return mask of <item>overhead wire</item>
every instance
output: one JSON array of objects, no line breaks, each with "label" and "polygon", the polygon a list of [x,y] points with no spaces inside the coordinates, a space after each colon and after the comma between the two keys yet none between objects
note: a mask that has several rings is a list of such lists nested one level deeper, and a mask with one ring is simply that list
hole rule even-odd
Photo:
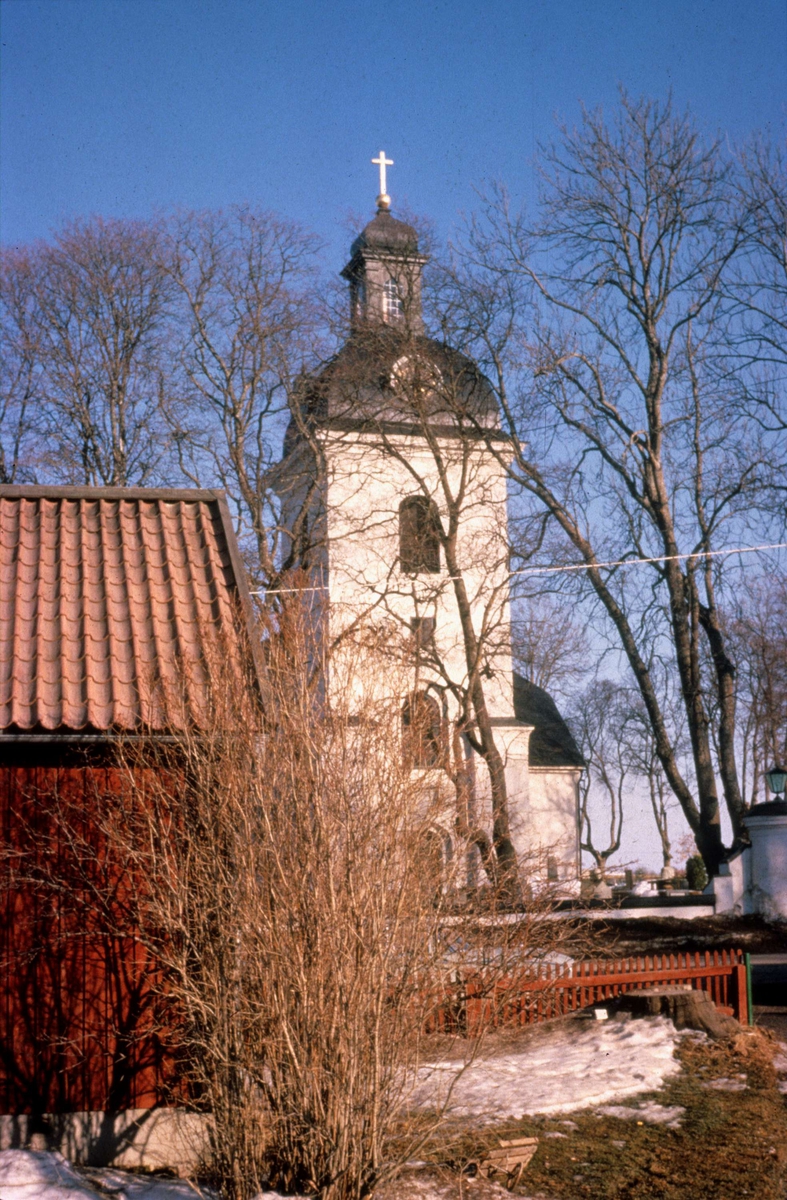
[{"label": "overhead wire", "polygon": [[681,554],[623,559],[611,561],[560,565],[547,565],[522,568],[511,573],[513,575],[555,573],[597,569],[610,569],[614,568],[674,561],[683,561],[691,559],[700,559],[738,554],[762,552],[772,550],[787,549],[787,542],[748,547],[737,547],[718,550],[702,550]]},{"label": "overhead wire", "polygon": [[[512,578],[527,575],[563,573],[597,569],[609,569],[676,561],[682,561],[787,549],[787,542],[754,546],[736,547],[717,550],[702,550],[681,554],[621,559],[612,561],[556,565],[544,565],[521,568],[510,573]],[[300,588],[291,588],[261,589],[250,593],[255,596],[316,592],[329,590],[328,583]],[[448,576],[453,579],[458,577]]]}]

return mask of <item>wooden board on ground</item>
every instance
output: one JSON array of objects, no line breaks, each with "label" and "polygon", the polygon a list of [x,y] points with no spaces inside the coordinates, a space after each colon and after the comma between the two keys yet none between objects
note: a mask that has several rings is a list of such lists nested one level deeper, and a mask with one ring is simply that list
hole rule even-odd
[{"label": "wooden board on ground", "polygon": [[527,1137],[510,1140],[499,1140],[497,1147],[488,1151],[478,1162],[478,1170],[489,1178],[499,1175],[504,1176],[509,1190],[513,1189],[519,1181],[523,1172],[535,1154],[538,1146],[538,1138]]}]

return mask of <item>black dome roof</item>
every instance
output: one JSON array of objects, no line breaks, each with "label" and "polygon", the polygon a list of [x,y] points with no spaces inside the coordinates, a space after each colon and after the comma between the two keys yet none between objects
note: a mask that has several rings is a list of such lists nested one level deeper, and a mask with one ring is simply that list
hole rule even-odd
[{"label": "black dome roof", "polygon": [[[460,429],[470,436],[499,430],[498,405],[491,384],[469,357],[436,340],[386,327],[375,326],[358,328],[321,372],[301,381],[301,409],[307,422],[339,428],[389,428],[393,425],[416,432],[426,423],[437,429]],[[288,444],[297,433],[290,425]]]},{"label": "black dome roof", "polygon": [[350,247],[352,257],[361,250],[366,249],[384,254],[406,255],[418,253],[418,235],[413,227],[393,217],[386,211],[378,211],[374,218],[369,222]]}]

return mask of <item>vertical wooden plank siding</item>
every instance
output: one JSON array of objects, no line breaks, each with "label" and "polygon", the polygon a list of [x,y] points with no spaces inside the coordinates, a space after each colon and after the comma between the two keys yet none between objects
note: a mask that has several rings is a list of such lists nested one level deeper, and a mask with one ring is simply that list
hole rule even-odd
[{"label": "vertical wooden plank siding", "polygon": [[[5,766],[0,766],[0,819],[5,850],[0,881],[0,1113],[63,1113],[73,1111],[118,1111],[156,1106],[164,1098],[169,1059],[160,1036],[154,971],[133,923],[135,881],[105,853],[96,805],[109,804],[121,785],[112,766]],[[69,806],[68,837],[55,815],[61,805]]]}]

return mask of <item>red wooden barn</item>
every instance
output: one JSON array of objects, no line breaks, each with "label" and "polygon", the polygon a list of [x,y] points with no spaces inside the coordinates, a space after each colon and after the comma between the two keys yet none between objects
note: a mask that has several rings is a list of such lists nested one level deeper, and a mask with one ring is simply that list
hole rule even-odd
[{"label": "red wooden barn", "polygon": [[[167,1054],[159,1039],[155,992],[149,985],[150,964],[122,918],[124,897],[135,881],[115,868],[108,875],[92,813],[95,804],[109,804],[128,776],[118,768],[117,747],[135,738],[166,739],[189,722],[199,724],[210,682],[212,644],[237,644],[249,634],[253,612],[224,495],[214,491],[4,486],[0,488],[0,811],[3,827],[0,962],[0,1129],[3,1145],[23,1144],[33,1130],[47,1130],[55,1142],[95,1160],[116,1158],[135,1129],[121,1130],[113,1114],[135,1114],[137,1127],[167,1096]],[[53,816],[65,806],[72,815],[68,837]],[[52,883],[69,882],[67,904]]]}]

